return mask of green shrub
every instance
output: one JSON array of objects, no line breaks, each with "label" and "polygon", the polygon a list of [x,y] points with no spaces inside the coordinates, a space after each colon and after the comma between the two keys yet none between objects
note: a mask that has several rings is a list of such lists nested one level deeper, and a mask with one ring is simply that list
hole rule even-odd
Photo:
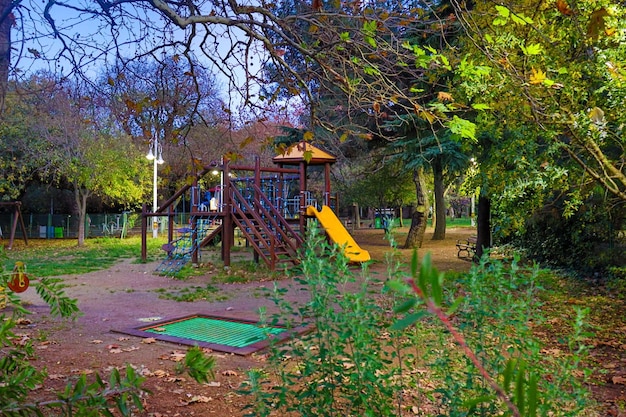
[{"label": "green shrub", "polygon": [[612,266],[620,266],[620,262],[624,262],[622,255],[626,247],[617,239],[617,234],[624,223],[624,210],[617,207],[610,207],[608,203],[597,197],[592,196],[574,212],[567,216],[563,214],[568,207],[564,201],[558,200],[536,212],[526,221],[525,228],[519,239],[519,244],[523,247],[530,258],[545,265],[571,269],[580,272],[603,271]]},{"label": "green shrub", "polygon": [[384,287],[372,281],[366,268],[358,275],[348,267],[340,249],[327,245],[325,238],[313,234],[308,237],[297,282],[311,296],[307,304],[296,306],[288,300],[288,290],[275,288],[274,300],[282,313],[269,319],[272,324],[282,323],[292,327],[305,323],[312,326],[311,332],[287,344],[271,347],[267,369],[251,371],[242,392],[250,395],[249,416],[270,416],[277,412],[297,416],[385,416],[410,414],[437,416],[579,416],[589,408],[588,395],[576,375],[586,354],[585,310],[578,310],[562,357],[545,356],[542,343],[532,333],[543,320],[537,294],[540,289],[540,270],[520,268],[516,259],[510,264],[483,261],[467,275],[459,276],[453,288],[462,298],[443,288],[443,276],[433,268],[427,255],[419,264],[415,255],[408,278],[394,256],[389,256],[390,265]]}]

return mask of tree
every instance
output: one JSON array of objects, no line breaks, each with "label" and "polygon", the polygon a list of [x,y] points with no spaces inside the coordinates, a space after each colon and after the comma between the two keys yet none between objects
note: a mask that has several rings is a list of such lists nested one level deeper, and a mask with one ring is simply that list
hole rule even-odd
[{"label": "tree", "polygon": [[80,86],[68,84],[62,85],[42,80],[46,85],[41,94],[45,93],[36,104],[36,110],[41,117],[34,123],[33,128],[46,143],[46,149],[43,154],[30,156],[40,161],[43,168],[41,176],[59,184],[68,184],[73,191],[79,219],[78,243],[79,247],[84,244],[87,200],[91,195],[96,194],[131,206],[139,204],[143,199],[149,183],[149,173],[144,164],[143,152],[139,152],[123,133],[110,128],[110,122],[98,119],[97,110],[89,95]]},{"label": "tree", "polygon": [[[535,137],[540,138],[547,148],[543,158],[528,162],[538,168],[550,170],[554,165],[554,158],[560,158],[563,151],[583,170],[587,181],[596,181],[618,200],[626,201],[626,176],[624,168],[623,154],[626,144],[622,130],[626,117],[621,107],[626,94],[624,87],[626,73],[622,64],[626,55],[622,39],[626,25],[626,9],[624,5],[610,1],[583,1],[574,3],[567,1],[545,4],[535,1],[519,0],[496,5],[477,3],[472,11],[460,3],[453,1],[456,12],[467,33],[464,49],[468,55],[461,56],[459,75],[463,76],[479,67],[485,76],[481,79],[474,77],[474,84],[463,83],[466,96],[489,111],[493,117],[485,117],[484,122],[499,131],[512,131],[533,125]],[[570,189],[573,204],[583,201],[574,192],[577,186]]]},{"label": "tree", "polygon": [[[228,1],[183,4],[172,0],[116,0],[94,3],[89,2],[67,3],[49,0],[44,3],[28,2],[28,14],[25,3],[8,3],[9,7],[16,17],[16,23],[22,30],[12,43],[23,45],[26,52],[15,65],[48,64],[53,68],[87,76],[98,64],[120,60],[122,65],[143,57],[156,57],[164,51],[189,63],[194,77],[199,65],[219,71],[232,93],[239,93],[242,105],[259,107],[282,98],[261,95],[262,86],[277,80],[294,96],[300,94],[309,105],[316,103],[315,88],[330,85],[343,95],[347,108],[379,113],[389,104],[449,123],[456,123],[442,115],[429,113],[419,102],[422,92],[407,85],[398,86],[398,79],[412,80],[421,77],[426,68],[448,64],[434,49],[425,49],[405,42],[405,28],[425,17],[425,10],[419,2],[407,4],[385,2],[357,3],[342,6],[339,2],[331,1],[300,9],[297,14],[282,13],[274,2],[244,5]],[[270,66],[275,67],[277,76],[269,80],[262,70]],[[311,113],[311,125],[320,125],[314,106]],[[299,67],[291,64],[286,51],[298,57]],[[66,27],[81,28],[69,32]]]},{"label": "tree", "polygon": [[123,65],[119,62],[115,68],[111,69],[101,77],[98,105],[110,113],[112,123],[127,134],[137,146],[147,150],[150,139],[157,138],[163,147],[164,160],[167,164],[160,177],[164,177],[163,186],[176,188],[200,165],[218,160],[228,145],[229,132],[228,115],[224,110],[224,104],[220,96],[215,77],[194,63],[190,64],[186,61],[175,56],[167,56],[155,61],[139,60]]}]

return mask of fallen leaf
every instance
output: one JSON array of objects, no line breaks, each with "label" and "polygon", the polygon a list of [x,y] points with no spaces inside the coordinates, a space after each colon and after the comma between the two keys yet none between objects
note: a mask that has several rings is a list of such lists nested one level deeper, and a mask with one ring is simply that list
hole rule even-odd
[{"label": "fallen leaf", "polygon": [[90,375],[94,373],[94,370],[88,369],[81,370],[75,369],[71,370],[72,373],[79,374]]},{"label": "fallen leaf", "polygon": [[114,348],[109,350],[109,353],[113,354],[117,354],[122,353],[122,349],[118,348]]},{"label": "fallen leaf", "polygon": [[612,378],[612,382],[613,384],[617,384],[626,385],[626,377],[622,376],[613,376]]},{"label": "fallen leaf", "polygon": [[169,376],[169,373],[163,370],[157,370],[152,374],[156,377],[161,378],[168,376]]},{"label": "fallen leaf", "polygon": [[198,403],[207,403],[213,400],[211,397],[208,397],[200,395],[195,395],[197,396],[193,396],[188,402],[187,400],[187,404]]},{"label": "fallen leaf", "polygon": [[543,83],[547,78],[547,76],[545,72],[544,72],[540,69],[531,68],[530,83],[530,84],[534,84],[534,85]]},{"label": "fallen leaf", "polygon": [[221,385],[222,384],[218,381],[211,381],[203,385],[210,387],[220,387]]},{"label": "fallen leaf", "polygon": [[141,343],[145,344],[149,344],[156,343],[156,339],[154,338],[146,338],[142,340]]},{"label": "fallen leaf", "polygon": [[131,346],[127,348],[123,348],[122,351],[127,352],[138,350],[139,350],[139,347],[133,346]]},{"label": "fallen leaf", "polygon": [[59,374],[50,374],[49,376],[48,374],[48,379],[53,380],[59,380],[67,378],[63,375]]},{"label": "fallen leaf", "polygon": [[143,322],[149,322],[158,321],[162,319],[162,317],[159,317],[157,316],[155,317],[139,318],[138,321]]},{"label": "fallen leaf", "polygon": [[226,370],[222,372],[223,377],[224,376],[235,376],[239,375],[234,371],[230,370]]},{"label": "fallen leaf", "polygon": [[165,332],[166,330],[166,328],[160,327],[156,327],[151,330],[153,330],[157,332]]},{"label": "fallen leaf", "polygon": [[89,343],[96,344],[100,344],[104,342],[101,340],[95,339],[93,340]]},{"label": "fallen leaf", "polygon": [[127,341],[131,339],[128,337],[120,337],[116,340],[121,341]]},{"label": "fallen leaf", "polygon": [[116,344],[110,344],[106,346],[106,349],[116,349],[120,348],[120,346]]}]

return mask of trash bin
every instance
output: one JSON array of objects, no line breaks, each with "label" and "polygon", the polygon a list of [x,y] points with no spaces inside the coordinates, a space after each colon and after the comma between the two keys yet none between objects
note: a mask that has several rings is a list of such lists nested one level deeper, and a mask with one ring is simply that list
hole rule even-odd
[{"label": "trash bin", "polygon": [[57,238],[63,238],[63,228],[61,227],[55,227],[54,230],[54,237]]},{"label": "trash bin", "polygon": [[380,229],[381,227],[381,220],[380,216],[377,216],[375,217],[374,226],[376,229]]}]

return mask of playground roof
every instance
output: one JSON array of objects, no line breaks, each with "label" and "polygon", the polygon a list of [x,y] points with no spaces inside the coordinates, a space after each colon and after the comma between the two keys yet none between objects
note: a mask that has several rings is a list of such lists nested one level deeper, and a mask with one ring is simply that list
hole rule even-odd
[{"label": "playground roof", "polygon": [[327,163],[332,163],[336,162],[336,157],[318,148],[307,142],[300,142],[290,146],[280,155],[273,158],[273,162],[277,164],[299,164],[303,162],[307,163],[309,165],[319,165]]}]

